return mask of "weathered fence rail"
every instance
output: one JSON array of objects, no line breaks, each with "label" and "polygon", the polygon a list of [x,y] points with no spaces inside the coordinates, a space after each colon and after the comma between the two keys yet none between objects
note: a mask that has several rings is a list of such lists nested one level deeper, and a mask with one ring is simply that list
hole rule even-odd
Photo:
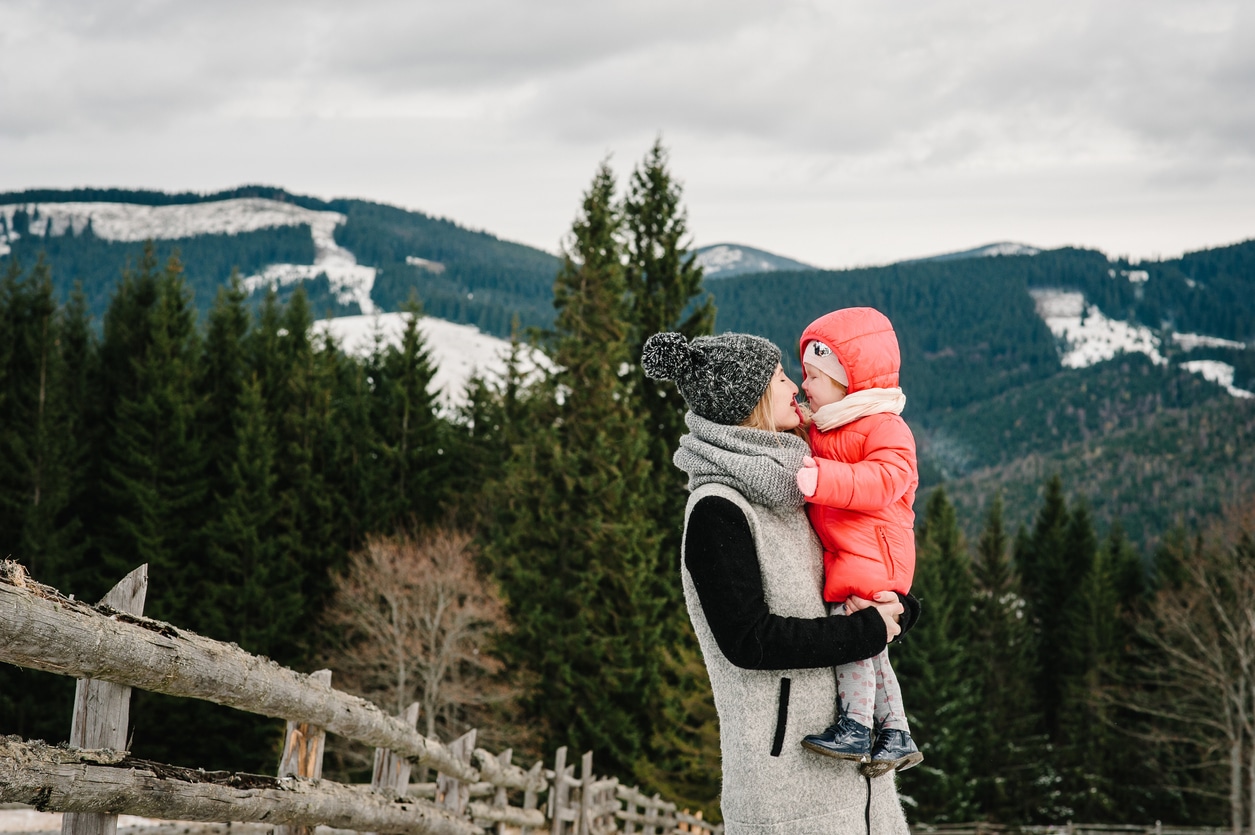
[{"label": "weathered fence rail", "polygon": [[[13,737],[0,738],[0,802],[25,803],[42,810],[66,812],[62,835],[114,835],[117,814],[213,823],[258,822],[276,826],[278,835],[306,835],[315,825],[360,832],[424,835],[476,835],[490,831],[561,835],[718,833],[722,831],[662,800],[593,774],[592,753],[584,754],[578,779],[561,748],[550,771],[539,762],[527,771],[511,763],[510,751],[497,755],[474,746],[475,731],[447,745],[417,733],[417,706],[394,718],[369,701],[332,688],[328,670],[306,676],[227,643],[215,641],[141,615],[147,583],[146,566],[136,570],[95,607],[34,581],[17,562],[0,563],[0,661],[80,679],[70,748],[58,748]],[[130,688],[208,701],[288,722],[277,777],[194,770],[134,759],[121,750],[126,733]],[[372,786],[348,786],[320,778],[326,732],[376,748]],[[408,784],[413,764],[436,770],[436,783]]]}]

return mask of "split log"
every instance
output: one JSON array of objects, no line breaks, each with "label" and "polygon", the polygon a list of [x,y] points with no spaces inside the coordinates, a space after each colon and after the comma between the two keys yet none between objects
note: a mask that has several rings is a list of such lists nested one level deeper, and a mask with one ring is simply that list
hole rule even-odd
[{"label": "split log", "polygon": [[[325,729],[301,722],[288,721],[285,728],[283,750],[279,761],[278,777],[299,777],[314,780],[321,780],[326,738]],[[313,835],[313,828],[282,825],[275,826],[274,835]],[[330,686],[332,671],[325,669],[310,674],[310,680]]]},{"label": "split log", "polygon": [[161,622],[67,599],[52,590],[31,581],[22,570],[14,583],[12,573],[0,573],[0,661],[63,675],[103,680],[162,694],[204,700],[261,715],[312,725],[370,746],[386,748],[470,784],[478,780],[478,771],[437,741],[425,738],[398,718],[390,716],[368,701],[337,690],[233,645],[214,641]]},{"label": "split log", "polygon": [[484,830],[425,801],[393,801],[366,789],[330,782],[195,770],[131,759],[118,752],[62,749],[13,737],[0,738],[0,802],[26,803],[41,811],[84,812],[133,815],[170,820],[260,822],[312,827],[322,825],[344,829],[413,835],[485,835]]},{"label": "split log", "polygon": [[[464,812],[469,801],[469,784],[444,773],[437,775],[437,803],[447,810],[459,815]],[[472,729],[449,744],[449,750],[459,761],[465,763],[468,768],[472,757],[477,731]]]}]

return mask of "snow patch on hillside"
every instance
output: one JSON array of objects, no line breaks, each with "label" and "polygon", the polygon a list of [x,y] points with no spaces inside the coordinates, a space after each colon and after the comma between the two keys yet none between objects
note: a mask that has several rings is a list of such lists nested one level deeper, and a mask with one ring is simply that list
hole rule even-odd
[{"label": "snow patch on hillside", "polygon": [[[739,248],[726,245],[718,245],[697,255],[696,260],[706,276],[712,276],[726,270],[748,265],[745,252]],[[763,261],[764,269],[767,262]]]},{"label": "snow patch on hillside", "polygon": [[262,287],[284,285],[325,275],[340,304],[357,303],[365,314],[378,310],[369,296],[377,273],[374,268],[358,265],[354,254],[335,243],[334,229],[347,220],[344,213],[313,210],[285,202],[261,198],[238,198],[192,204],[153,206],[124,203],[67,202],[8,205],[0,206],[0,214],[8,231],[0,256],[9,252],[8,242],[19,237],[13,230],[13,214],[21,208],[39,218],[30,222],[30,236],[63,235],[68,228],[81,235],[89,222],[96,237],[114,241],[171,240],[209,234],[235,234],[285,226],[310,225],[316,255],[312,265],[273,264],[260,274],[244,278],[244,286],[251,292]]},{"label": "snow patch on hillside", "polygon": [[235,234],[268,228],[306,224],[326,230],[345,220],[344,214],[311,210],[288,203],[262,198],[238,198],[203,203],[157,206],[126,203],[69,202],[2,205],[0,211],[11,231],[14,212],[23,209],[40,217],[30,223],[30,235],[44,237],[50,224],[53,236],[65,234],[66,228],[72,228],[75,234],[81,234],[89,220],[96,237],[117,241],[169,240],[207,234]]},{"label": "snow patch on hillside", "polygon": [[1199,374],[1209,381],[1214,382],[1224,387],[1232,396],[1240,398],[1255,398],[1255,393],[1234,386],[1235,370],[1233,366],[1224,362],[1209,360],[1197,360],[1180,363],[1181,367],[1193,373]]},{"label": "snow patch on hillside", "polygon": [[1194,334],[1180,333],[1174,333],[1171,338],[1184,350],[1188,351],[1198,348],[1212,347],[1221,348],[1231,348],[1241,350],[1246,349],[1246,343],[1215,337]]},{"label": "snow patch on hillside", "polygon": [[1030,290],[1038,312],[1050,330],[1061,341],[1061,362],[1067,368],[1084,368],[1115,357],[1121,353],[1143,353],[1158,365],[1166,365],[1167,361],[1159,352],[1160,340],[1149,328],[1107,318],[1096,305],[1087,305],[1081,292],[1046,289]]},{"label": "snow patch on hillside", "polygon": [[[490,379],[498,379],[504,376],[510,345],[508,341],[483,333],[473,326],[454,323],[430,317],[421,317],[419,326],[436,370],[429,390],[436,393],[443,409],[449,411],[465,404],[465,386],[474,374]],[[368,356],[375,347],[377,338],[382,345],[400,345],[410,314],[402,312],[340,317],[317,321],[313,327],[314,333],[330,335],[345,352],[357,356]],[[551,369],[552,364],[547,357],[536,351],[524,350],[521,371],[528,376],[540,368]]]},{"label": "snow patch on hillside", "polygon": [[1149,278],[1149,272],[1144,270],[1121,270],[1118,272],[1114,269],[1109,269],[1108,272],[1109,277],[1114,278],[1119,277],[1126,278],[1130,283],[1137,284],[1145,284]]},{"label": "snow patch on hillside", "polygon": [[[1067,368],[1082,368],[1110,359],[1121,353],[1143,353],[1158,365],[1167,365],[1167,360],[1159,352],[1160,340],[1149,328],[1109,319],[1095,305],[1088,305],[1080,292],[1049,289],[1030,289],[1038,313],[1051,331],[1060,341],[1061,362]],[[1246,398],[1255,397],[1254,393],[1233,386],[1236,371],[1232,365],[1214,360],[1197,360],[1180,363],[1181,368],[1223,386],[1234,397]],[[1245,348],[1244,343],[1193,334],[1174,334],[1172,338],[1188,351],[1196,346]]]}]

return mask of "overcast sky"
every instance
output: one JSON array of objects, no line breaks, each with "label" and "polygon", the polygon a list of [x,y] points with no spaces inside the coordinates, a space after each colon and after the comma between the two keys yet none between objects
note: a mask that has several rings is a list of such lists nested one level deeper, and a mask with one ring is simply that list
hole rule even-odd
[{"label": "overcast sky", "polygon": [[777,0],[399,0],[388,2],[217,0],[213,2],[0,0],[0,192],[30,187],[112,186],[205,191],[261,182],[320,197],[362,197],[416,209],[556,252],[599,161],[608,155],[622,182],[660,134],[684,191],[694,243],[741,242],[826,267],[874,264],[1008,240],[1046,247],[1081,245],[1139,259],[1255,238],[1255,4],[1247,0],[985,0],[868,2]]}]

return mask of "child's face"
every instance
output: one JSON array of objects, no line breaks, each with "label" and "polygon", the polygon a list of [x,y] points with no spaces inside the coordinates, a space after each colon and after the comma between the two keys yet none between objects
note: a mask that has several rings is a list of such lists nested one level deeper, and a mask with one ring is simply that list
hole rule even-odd
[{"label": "child's face", "polygon": [[801,418],[795,399],[799,389],[785,373],[782,367],[778,364],[770,384],[772,395],[772,414],[775,427],[777,431],[789,431],[800,425]]},{"label": "child's face", "polygon": [[806,375],[803,386],[808,401],[812,410],[816,410],[832,403],[839,402],[847,395],[847,388],[809,363],[805,365]]}]

